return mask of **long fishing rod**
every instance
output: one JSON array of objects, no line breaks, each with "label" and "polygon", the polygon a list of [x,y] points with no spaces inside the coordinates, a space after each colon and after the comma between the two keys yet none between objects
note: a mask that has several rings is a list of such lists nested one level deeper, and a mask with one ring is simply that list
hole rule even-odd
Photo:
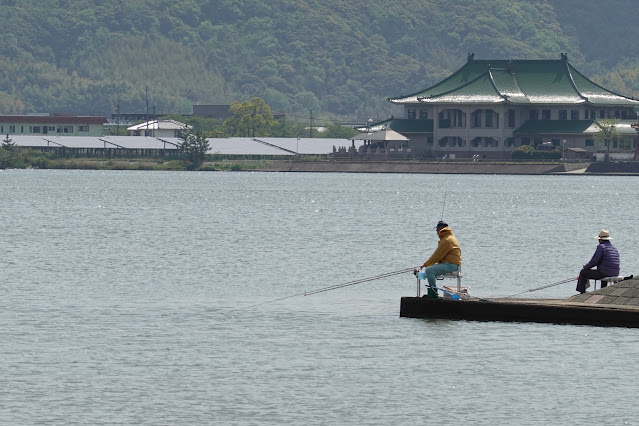
[{"label": "long fishing rod", "polygon": [[291,295],[276,299],[266,301],[244,307],[231,310],[231,312],[243,309],[247,309],[269,303],[272,303],[295,297],[312,295],[333,290],[380,279],[408,272],[415,270],[413,268],[406,269],[390,272],[371,277],[364,278],[344,283],[334,285],[301,293]]},{"label": "long fishing rod", "polygon": [[574,277],[576,278],[570,278],[550,284],[540,287],[531,289],[515,294],[505,297],[512,297],[523,294],[528,292],[532,292],[552,287],[558,285],[563,284],[574,281],[578,279],[578,277]]}]

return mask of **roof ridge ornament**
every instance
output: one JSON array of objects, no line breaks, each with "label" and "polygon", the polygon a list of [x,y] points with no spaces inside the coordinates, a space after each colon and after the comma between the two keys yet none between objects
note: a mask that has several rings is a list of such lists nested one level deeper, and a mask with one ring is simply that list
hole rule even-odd
[{"label": "roof ridge ornament", "polygon": [[472,62],[474,59],[474,53],[468,53],[467,62]]},{"label": "roof ridge ornament", "polygon": [[562,52],[561,55],[561,60],[565,62],[569,61],[568,60],[568,54],[567,52],[565,53]]}]

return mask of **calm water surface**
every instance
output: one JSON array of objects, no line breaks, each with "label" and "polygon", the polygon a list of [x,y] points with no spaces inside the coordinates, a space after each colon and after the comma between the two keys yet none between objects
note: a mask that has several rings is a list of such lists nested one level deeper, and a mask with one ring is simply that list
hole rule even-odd
[{"label": "calm water surface", "polygon": [[[400,297],[415,295],[415,279],[410,273],[310,296],[288,297],[309,291],[412,267],[423,262],[437,244],[433,226],[444,214],[462,245],[465,283],[474,295],[485,297],[511,295],[576,276],[596,248],[595,234],[608,227],[622,256],[622,275],[639,274],[638,189],[636,177],[212,173],[0,170],[0,197],[2,256],[0,263],[0,424],[206,424],[233,425],[308,424],[345,425],[574,424],[639,424],[639,410],[633,402],[638,392],[639,330],[534,324],[483,323],[398,318]],[[567,297],[574,294],[575,282],[525,294],[530,297]]]}]

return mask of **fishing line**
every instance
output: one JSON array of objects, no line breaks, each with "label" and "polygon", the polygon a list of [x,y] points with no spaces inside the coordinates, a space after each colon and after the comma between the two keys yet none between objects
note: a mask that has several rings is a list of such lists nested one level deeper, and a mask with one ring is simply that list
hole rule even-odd
[{"label": "fishing line", "polygon": [[333,290],[380,279],[408,272],[414,270],[414,268],[405,269],[386,273],[375,276],[360,279],[330,286],[301,293],[291,295],[276,299],[266,301],[244,307],[231,310],[230,312],[254,307],[269,303],[273,303],[295,297],[312,295]]},{"label": "fishing line", "polygon": [[443,221],[445,205],[446,203],[447,190],[446,189],[445,194],[442,208],[442,212],[440,221]]},{"label": "fishing line", "polygon": [[574,277],[576,278],[570,278],[550,284],[540,287],[531,289],[515,294],[508,296],[505,298],[512,297],[523,294],[528,292],[532,292],[562,284],[563,284],[574,281],[578,279],[578,277]]}]

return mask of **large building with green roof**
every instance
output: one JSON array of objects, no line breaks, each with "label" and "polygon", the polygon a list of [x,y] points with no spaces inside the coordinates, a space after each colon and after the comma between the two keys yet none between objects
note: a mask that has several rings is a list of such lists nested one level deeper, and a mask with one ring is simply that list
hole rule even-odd
[{"label": "large building with green roof", "polygon": [[413,155],[425,157],[474,158],[510,158],[514,149],[523,145],[538,147],[555,147],[590,157],[605,148],[595,138],[598,128],[595,120],[610,118],[618,119],[618,129],[627,135],[624,143],[613,144],[612,151],[626,150],[632,152],[637,148],[637,133],[629,124],[636,122],[639,100],[615,93],[592,82],[569,63],[566,53],[556,60],[478,60],[470,53],[466,64],[443,81],[417,93],[390,98],[390,102],[403,107],[403,117],[372,124],[371,130],[387,126],[410,138]]}]

